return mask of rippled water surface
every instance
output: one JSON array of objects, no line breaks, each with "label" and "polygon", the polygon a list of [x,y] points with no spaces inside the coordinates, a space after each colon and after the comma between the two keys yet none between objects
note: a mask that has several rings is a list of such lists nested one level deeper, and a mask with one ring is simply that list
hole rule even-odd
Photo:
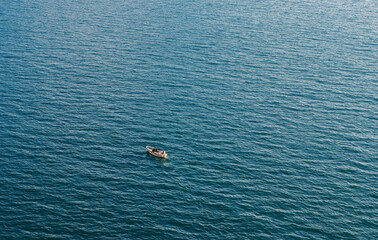
[{"label": "rippled water surface", "polygon": [[[378,239],[378,40],[378,9],[375,1],[363,0],[310,1],[208,0],[125,0],[105,1],[40,0],[22,1],[0,0],[0,239]],[[146,144],[167,150],[168,158],[162,161],[145,153]]]}]

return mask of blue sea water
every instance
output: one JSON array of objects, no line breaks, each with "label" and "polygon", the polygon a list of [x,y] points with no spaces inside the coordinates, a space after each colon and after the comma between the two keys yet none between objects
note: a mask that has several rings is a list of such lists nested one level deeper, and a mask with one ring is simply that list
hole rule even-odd
[{"label": "blue sea water", "polygon": [[[378,239],[378,2],[371,0],[300,1],[252,0],[96,0],[0,1],[0,239]],[[166,150],[168,158],[162,161],[145,153],[146,144]]]}]

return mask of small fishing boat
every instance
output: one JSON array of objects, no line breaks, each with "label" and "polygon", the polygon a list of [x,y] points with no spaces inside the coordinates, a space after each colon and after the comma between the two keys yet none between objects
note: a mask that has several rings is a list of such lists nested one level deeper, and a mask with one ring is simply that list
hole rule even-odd
[{"label": "small fishing boat", "polygon": [[161,151],[156,148],[148,146],[146,146],[146,148],[147,152],[157,157],[164,158],[168,157],[167,156],[167,153],[165,151]]}]

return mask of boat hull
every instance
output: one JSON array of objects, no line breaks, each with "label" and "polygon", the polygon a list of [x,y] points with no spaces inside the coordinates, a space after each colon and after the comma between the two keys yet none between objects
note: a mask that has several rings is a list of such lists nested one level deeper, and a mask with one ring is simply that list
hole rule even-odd
[{"label": "boat hull", "polygon": [[166,158],[167,156],[167,154],[163,151],[154,152],[153,149],[155,148],[148,146],[146,148],[147,152],[154,156],[161,158]]}]

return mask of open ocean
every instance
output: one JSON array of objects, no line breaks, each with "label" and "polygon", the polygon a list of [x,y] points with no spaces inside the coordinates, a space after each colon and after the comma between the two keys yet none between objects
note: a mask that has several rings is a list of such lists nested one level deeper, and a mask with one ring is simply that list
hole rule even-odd
[{"label": "open ocean", "polygon": [[[286,1],[268,0],[75,0],[0,0],[0,239],[270,239],[378,239],[378,2],[373,0],[290,0]],[[145,150],[147,144],[168,152],[168,159],[162,160],[148,155]]]}]

